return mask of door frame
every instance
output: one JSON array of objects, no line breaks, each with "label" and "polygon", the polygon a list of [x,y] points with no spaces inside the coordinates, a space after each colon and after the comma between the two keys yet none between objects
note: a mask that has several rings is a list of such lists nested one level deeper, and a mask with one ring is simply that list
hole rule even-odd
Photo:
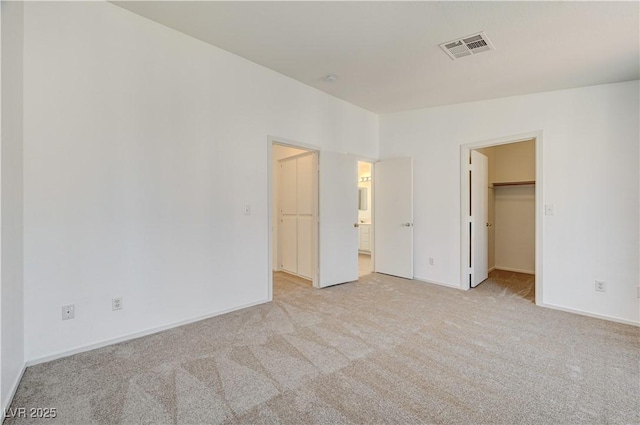
[{"label": "door frame", "polygon": [[542,130],[463,144],[460,145],[460,244],[460,289],[469,290],[470,286],[468,277],[469,269],[467,265],[471,249],[468,242],[470,237],[468,223],[468,213],[470,205],[469,196],[470,184],[468,176],[470,151],[476,149],[526,141],[535,139],[535,177],[536,181],[535,190],[535,305],[543,305],[543,246],[544,222],[543,218],[544,210],[543,202],[544,198],[543,171],[543,134]]},{"label": "door frame", "polygon": [[316,160],[317,171],[314,177],[314,212],[315,222],[313,228],[314,269],[312,283],[314,288],[319,288],[320,269],[319,264],[320,259],[319,254],[319,162],[320,147],[286,139],[281,137],[271,136],[267,136],[267,217],[268,263],[268,301],[273,301],[273,257],[275,253],[273,251],[273,238],[278,236],[273,234],[274,230],[272,226],[273,220],[273,210],[274,202],[278,202],[273,197],[273,185],[275,181],[273,174],[273,145],[279,145],[314,152]]}]

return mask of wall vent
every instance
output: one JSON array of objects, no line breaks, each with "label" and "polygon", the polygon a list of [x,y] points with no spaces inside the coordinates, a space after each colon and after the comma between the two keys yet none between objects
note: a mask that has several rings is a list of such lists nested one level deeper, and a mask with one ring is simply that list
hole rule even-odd
[{"label": "wall vent", "polygon": [[453,60],[495,49],[493,45],[484,32],[482,32],[471,35],[444,43],[440,44],[440,46],[447,55]]}]

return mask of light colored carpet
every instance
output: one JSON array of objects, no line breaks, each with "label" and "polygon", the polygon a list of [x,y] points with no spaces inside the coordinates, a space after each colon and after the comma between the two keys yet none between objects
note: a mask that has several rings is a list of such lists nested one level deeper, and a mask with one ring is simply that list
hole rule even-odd
[{"label": "light colored carpet", "polygon": [[498,273],[474,290],[466,292],[372,273],[355,283],[319,290],[312,289],[301,280],[280,273],[275,277],[275,302],[227,314],[153,335],[28,368],[11,407],[57,407],[57,419],[6,419],[6,425],[34,422],[68,424],[115,423],[200,424],[209,423],[278,424],[379,424],[384,423],[431,424],[631,424],[640,422],[640,328],[539,308],[532,303],[533,277],[510,273]]}]

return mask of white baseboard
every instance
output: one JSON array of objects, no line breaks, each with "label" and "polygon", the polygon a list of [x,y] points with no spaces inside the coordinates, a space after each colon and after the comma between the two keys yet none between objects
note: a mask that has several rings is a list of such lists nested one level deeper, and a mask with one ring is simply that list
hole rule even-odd
[{"label": "white baseboard", "polygon": [[2,412],[0,412],[0,425],[4,422],[5,417],[5,413],[9,408],[11,404],[16,393],[18,387],[21,381],[27,366],[25,362],[22,366],[21,370],[12,384],[7,396],[2,400]]},{"label": "white baseboard", "polygon": [[488,269],[488,273],[490,273],[495,270],[496,270],[496,267],[494,266]]},{"label": "white baseboard", "polygon": [[499,266],[495,266],[492,270],[499,270],[527,274],[535,275],[535,271],[508,267]]},{"label": "white baseboard", "polygon": [[611,316],[596,314],[581,310],[545,303],[541,303],[543,304],[538,304],[539,306],[551,309],[580,315],[614,322],[640,327],[640,322],[636,322],[624,319]]},{"label": "white baseboard", "polygon": [[268,299],[258,301],[228,309],[175,322],[148,329],[138,332],[127,334],[120,337],[105,340],[73,348],[69,350],[62,351],[49,355],[32,359],[26,361],[26,367],[55,360],[76,354],[100,348],[114,344],[146,336],[177,327],[235,311],[247,308],[269,302]]},{"label": "white baseboard", "polygon": [[431,280],[418,277],[414,277],[413,280],[414,280],[426,283],[434,284],[440,286],[449,287],[447,288],[461,289],[459,285],[451,284],[448,283]]}]

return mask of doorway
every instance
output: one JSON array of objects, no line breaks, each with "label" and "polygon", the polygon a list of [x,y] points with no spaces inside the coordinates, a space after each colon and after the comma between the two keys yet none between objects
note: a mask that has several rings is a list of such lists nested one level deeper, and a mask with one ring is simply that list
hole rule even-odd
[{"label": "doorway", "polygon": [[358,220],[357,224],[358,228],[358,275],[362,276],[370,274],[373,270],[373,249],[374,245],[373,240],[374,235],[372,193],[373,195],[373,164],[370,162],[358,161]]},{"label": "doorway", "polygon": [[541,133],[532,133],[527,137],[514,137],[462,146],[461,155],[462,166],[461,227],[461,288],[466,289],[476,287],[487,279],[536,282],[531,285],[538,305],[542,301],[541,266],[541,162]]},{"label": "doorway", "polygon": [[[301,279],[310,274],[313,288],[324,288],[358,280],[359,228],[358,208],[359,198],[358,158],[352,154],[331,151],[274,137],[267,136],[267,196],[269,200],[268,215],[268,299],[272,301],[274,293],[274,273],[283,273]],[[370,197],[372,218],[375,210],[376,229],[370,233],[370,253],[375,255],[371,262],[376,272],[409,278],[413,278],[413,177],[412,158],[396,158],[377,162],[371,169],[376,175],[369,178],[375,191]],[[278,168],[289,160],[305,158],[310,152],[313,158],[312,177],[305,186],[313,188],[302,194],[307,198],[312,190],[313,213],[312,230],[305,226],[307,236],[311,233],[311,248],[301,253],[298,247],[305,246],[299,239],[310,239],[297,231],[293,237],[293,218],[284,226],[286,211],[280,211],[278,204],[278,193],[282,185],[278,178]],[[296,240],[296,249],[282,251],[281,227],[287,227],[289,240]],[[311,273],[300,269],[300,256],[308,257],[308,250],[312,250]],[[300,223],[304,218],[296,208],[295,217],[296,229],[300,229]],[[275,150],[288,150],[287,154],[281,154]],[[293,270],[294,256],[296,265]]]}]

